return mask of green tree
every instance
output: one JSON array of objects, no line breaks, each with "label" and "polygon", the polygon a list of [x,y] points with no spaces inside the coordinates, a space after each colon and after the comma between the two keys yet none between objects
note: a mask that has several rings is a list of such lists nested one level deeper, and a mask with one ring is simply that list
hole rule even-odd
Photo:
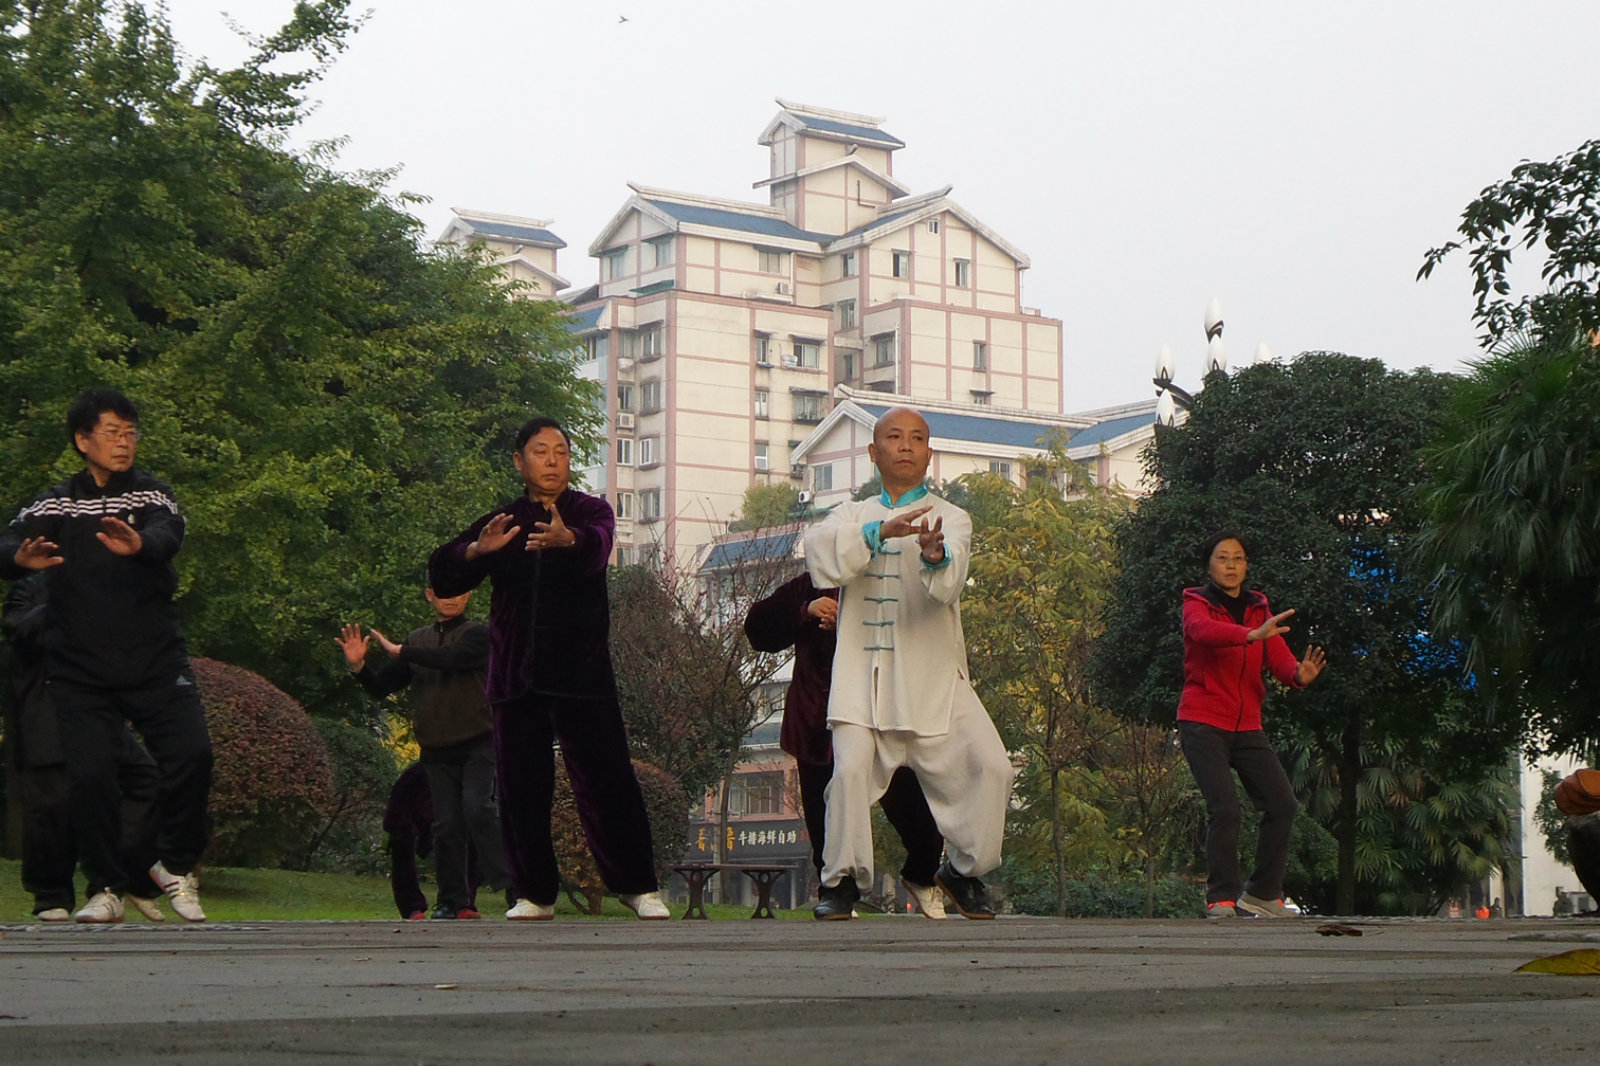
[{"label": "green tree", "polygon": [[1422,767],[1439,780],[1470,777],[1504,760],[1515,733],[1503,724],[1486,723],[1464,687],[1459,648],[1431,637],[1425,582],[1410,563],[1410,551],[1420,520],[1415,497],[1424,446],[1437,424],[1450,388],[1447,379],[1423,370],[1403,375],[1374,361],[1316,352],[1286,365],[1267,364],[1209,377],[1184,428],[1159,430],[1146,466],[1157,488],[1119,528],[1121,568],[1094,666],[1101,698],[1114,710],[1153,722],[1171,722],[1183,677],[1179,609],[1183,587],[1204,581],[1199,545],[1215,530],[1237,528],[1251,546],[1250,586],[1268,591],[1276,611],[1294,607],[1289,644],[1299,653],[1308,642],[1326,646],[1330,667],[1313,687],[1285,698],[1270,692],[1265,722],[1281,747],[1305,746],[1338,784],[1338,803],[1325,815],[1339,845],[1336,906],[1350,914],[1356,898],[1359,787],[1377,749],[1396,753],[1399,767]]},{"label": "green tree", "polygon": [[[1022,819],[1048,827],[1048,849],[1053,863],[1057,914],[1064,913],[1069,824],[1101,821],[1082,796],[1068,796],[1062,773],[1084,761],[1095,710],[1088,696],[1084,670],[1089,648],[1100,632],[1099,621],[1114,569],[1113,528],[1127,501],[1118,494],[1076,480],[1069,500],[1050,479],[1041,478],[1025,493],[994,475],[980,475],[952,495],[979,502],[986,521],[974,535],[970,573],[972,587],[963,597],[962,611],[974,686],[995,721],[1009,749],[1028,754],[1019,795],[1039,801],[1025,804]],[[1065,476],[1075,475],[1078,469],[1058,456],[1054,467]]]},{"label": "green tree", "polygon": [[[1445,258],[1462,249],[1467,254],[1475,296],[1474,318],[1482,330],[1484,345],[1497,344],[1529,330],[1542,340],[1561,343],[1600,327],[1600,140],[1592,140],[1551,162],[1523,162],[1512,170],[1510,177],[1485,188],[1464,210],[1456,239],[1428,252],[1417,277],[1426,279]],[[1537,293],[1515,294],[1512,275],[1514,253],[1539,248],[1539,272],[1547,288]]]},{"label": "green tree", "polygon": [[595,386],[576,380],[563,308],[548,302],[509,298],[499,273],[473,257],[421,250],[421,225],[381,189],[389,174],[343,175],[329,168],[326,152],[297,157],[282,145],[304,110],[304,94],[355,27],[344,0],[297,4],[289,23],[235,70],[183,66],[163,16],[135,3],[42,0],[0,3],[0,481],[21,498],[79,467],[60,423],[70,398],[90,384],[122,388],[141,406],[146,437],[140,462],[173,483],[189,517],[189,539],[179,558],[180,604],[193,650],[260,672],[316,712],[358,714],[363,703],[347,683],[329,639],[341,622],[399,618],[413,604],[429,550],[514,488],[507,455],[515,427],[536,411],[565,420],[583,447],[593,445]]},{"label": "green tree", "polygon": [[801,509],[798,492],[789,481],[770,484],[751,484],[746,490],[739,515],[727,525],[729,533],[776,527],[794,522]]},{"label": "green tree", "polygon": [[1456,397],[1437,442],[1428,454],[1424,501],[1426,519],[1417,544],[1420,560],[1432,571],[1434,616],[1441,630],[1464,641],[1478,690],[1498,719],[1520,723],[1545,750],[1578,754],[1593,752],[1600,740],[1600,714],[1593,696],[1600,688],[1600,658],[1593,653],[1600,634],[1600,441],[1600,353],[1586,341],[1559,343],[1552,341],[1518,345],[1482,361]]}]

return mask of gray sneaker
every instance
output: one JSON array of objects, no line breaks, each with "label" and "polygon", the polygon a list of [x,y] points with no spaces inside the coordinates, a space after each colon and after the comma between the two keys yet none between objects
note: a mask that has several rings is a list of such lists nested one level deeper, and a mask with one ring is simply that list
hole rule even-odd
[{"label": "gray sneaker", "polygon": [[1282,899],[1267,900],[1256,897],[1247,892],[1242,894],[1237,902],[1238,908],[1252,915],[1269,918],[1286,918],[1299,916],[1294,912],[1288,909]]},{"label": "gray sneaker", "polygon": [[1207,902],[1206,907],[1206,918],[1211,919],[1229,919],[1237,917],[1235,902],[1224,900],[1223,901]]}]

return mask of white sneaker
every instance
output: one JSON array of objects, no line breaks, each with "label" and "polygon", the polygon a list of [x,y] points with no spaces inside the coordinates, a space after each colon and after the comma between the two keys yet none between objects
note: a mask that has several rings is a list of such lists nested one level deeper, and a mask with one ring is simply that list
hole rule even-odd
[{"label": "white sneaker", "polygon": [[941,920],[946,918],[946,912],[943,893],[937,886],[921,886],[902,877],[901,882],[914,901],[917,907],[924,916],[930,919]]},{"label": "white sneaker", "polygon": [[198,876],[193,873],[178,875],[171,874],[159,860],[150,870],[150,876],[168,897],[175,912],[186,920],[192,922],[202,922],[206,920],[198,895]]},{"label": "white sneaker", "polygon": [[165,915],[160,909],[158,901],[154,899],[146,899],[130,894],[125,897],[125,902],[130,905],[142,915],[146,921],[159,923],[165,921]]},{"label": "white sneaker", "polygon": [[71,922],[73,916],[70,911],[65,908],[56,907],[39,912],[35,916],[39,921],[49,923]]},{"label": "white sneaker", "polygon": [[544,921],[553,920],[555,913],[555,906],[538,904],[528,899],[519,897],[514,905],[506,913],[506,919],[514,921]]},{"label": "white sneaker", "polygon": [[108,924],[119,923],[123,921],[124,910],[121,898],[113,892],[103,891],[93,895],[84,907],[73,916],[75,922],[89,924]]},{"label": "white sneaker", "polygon": [[646,893],[634,895],[625,895],[618,897],[622,904],[635,912],[641,920],[665,920],[671,917],[670,911],[662,899],[658,890]]}]

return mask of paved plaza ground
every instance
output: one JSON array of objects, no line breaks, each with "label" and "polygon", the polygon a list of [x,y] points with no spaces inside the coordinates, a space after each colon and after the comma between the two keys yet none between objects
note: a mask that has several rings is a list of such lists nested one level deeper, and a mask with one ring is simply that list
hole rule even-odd
[{"label": "paved plaza ground", "polygon": [[954,1063],[1554,1063],[1587,1061],[1600,1046],[1600,979],[1513,973],[1533,957],[1600,946],[1600,922],[1581,920],[1351,921],[1363,936],[1321,937],[1318,920],[1118,921],[1010,918],[981,922],[894,916],[846,922],[761,921],[366,922],[0,927],[0,1063],[370,1063],[379,1064],[606,1063],[646,1064]]}]

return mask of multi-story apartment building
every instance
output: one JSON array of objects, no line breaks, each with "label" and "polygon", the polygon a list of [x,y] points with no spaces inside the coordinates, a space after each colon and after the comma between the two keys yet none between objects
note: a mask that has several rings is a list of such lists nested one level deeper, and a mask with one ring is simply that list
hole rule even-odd
[{"label": "multi-story apartment building", "polygon": [[518,295],[535,299],[551,299],[572,284],[557,272],[557,252],[567,244],[548,229],[552,221],[456,208],[452,208],[453,216],[437,242],[464,245],[481,243],[491,255],[491,262],[503,269],[506,281],[519,286]]},{"label": "multi-story apartment building", "polygon": [[1059,412],[1062,406],[1061,322],[1023,305],[1022,280],[1028,257],[949,197],[950,187],[915,196],[893,176],[893,156],[905,144],[882,129],[880,119],[778,101],[780,109],[758,140],[769,149],[768,204],[729,201],[630,184],[631,195],[588,248],[601,267],[597,286],[564,296],[575,305],[591,361],[586,372],[608,384],[609,452],[584,474],[590,489],[607,493],[617,510],[620,562],[664,550],[676,566],[690,566],[738,510],[751,483],[804,476],[795,449],[832,410],[836,384],[925,400]]}]

